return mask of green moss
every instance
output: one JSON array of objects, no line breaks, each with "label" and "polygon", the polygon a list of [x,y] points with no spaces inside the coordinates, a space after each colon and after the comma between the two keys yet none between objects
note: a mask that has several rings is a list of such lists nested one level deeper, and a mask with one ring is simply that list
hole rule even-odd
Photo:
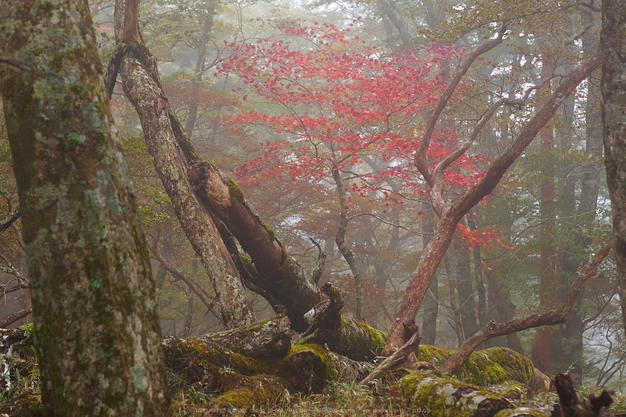
[{"label": "green moss", "polygon": [[[318,344],[312,343],[300,344],[302,343],[292,344],[291,348],[286,358],[287,359],[293,354],[301,352],[311,352],[320,360],[324,367],[324,374],[321,376],[326,380],[331,380],[337,377],[338,371],[335,367],[328,350],[324,347]],[[285,368],[281,366],[281,371],[285,373]]]},{"label": "green moss", "polygon": [[235,181],[228,177],[224,180],[229,189],[231,197],[232,197],[241,202],[245,202],[245,197],[243,192],[239,186]]},{"label": "green moss", "polygon": [[[505,381],[514,380],[525,384],[529,384],[534,368],[530,359],[508,348],[494,347],[472,353],[455,374],[456,378],[464,382],[484,386],[499,384]],[[444,350],[435,346],[419,345],[418,360],[429,362],[438,368],[455,352]]]},{"label": "green moss", "polygon": [[274,238],[275,240],[275,232],[273,228],[268,224],[260,218],[259,219],[259,220],[264,227],[268,232],[273,240]]},{"label": "green moss", "polygon": [[216,344],[208,344],[198,338],[186,338],[177,342],[176,348],[178,351],[174,356],[182,358],[190,358],[194,361],[202,365],[210,365],[234,371],[243,375],[274,374],[277,369],[277,364],[275,360],[269,359],[254,359],[231,351]]},{"label": "green moss", "polygon": [[463,417],[467,416],[469,411],[475,411],[481,402],[489,398],[496,398],[498,397],[481,388],[463,383],[449,377],[440,377],[427,372],[413,371],[401,379],[400,383],[402,396],[406,397],[410,406],[422,410],[429,410],[429,414],[434,416]]},{"label": "green moss", "polygon": [[340,322],[336,325],[330,325],[326,327],[317,329],[310,335],[302,339],[298,342],[303,344],[312,343],[323,345],[327,345],[332,351],[355,360],[372,360],[380,353],[386,344],[387,334],[372,327],[366,323],[353,320],[342,316]]}]

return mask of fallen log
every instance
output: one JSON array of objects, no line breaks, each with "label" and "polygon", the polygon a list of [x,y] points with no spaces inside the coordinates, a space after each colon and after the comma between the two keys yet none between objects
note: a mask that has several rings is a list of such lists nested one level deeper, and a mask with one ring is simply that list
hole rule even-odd
[{"label": "fallen log", "polygon": [[412,371],[400,380],[402,394],[408,401],[408,406],[434,416],[457,416],[490,417],[494,416],[502,410],[512,409],[513,405],[505,399],[482,388],[461,382],[450,377],[436,375],[430,372]]},{"label": "fallen log", "polygon": [[240,327],[235,329],[209,334],[198,338],[208,344],[218,344],[234,352],[253,358],[264,358],[283,357],[289,352],[291,344],[291,339],[293,335],[293,331],[290,327],[289,319],[283,315],[279,314],[252,327]]},{"label": "fallen log", "polygon": [[297,343],[326,345],[332,351],[358,361],[370,361],[380,354],[387,338],[387,334],[375,329],[364,322],[341,316],[340,312],[344,304],[340,291],[327,282],[322,288],[322,292],[329,297],[318,304],[306,314],[306,319],[310,323],[309,327]]}]

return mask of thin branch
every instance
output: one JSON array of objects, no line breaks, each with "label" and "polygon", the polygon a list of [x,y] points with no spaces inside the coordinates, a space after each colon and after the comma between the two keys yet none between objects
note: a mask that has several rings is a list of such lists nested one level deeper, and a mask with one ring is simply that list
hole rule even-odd
[{"label": "thin branch", "polygon": [[426,153],[430,145],[436,124],[448,101],[449,101],[461,80],[472,64],[479,56],[502,43],[504,35],[507,29],[507,25],[503,25],[499,31],[497,37],[487,41],[475,48],[455,70],[452,75],[449,83],[437,102],[428,120],[422,137],[414,158],[414,163],[427,182],[432,186],[432,180],[429,166],[427,162]]},{"label": "thin branch", "polygon": [[587,280],[596,274],[597,269],[601,263],[611,250],[613,245],[612,239],[608,239],[602,246],[580,272],[570,287],[567,295],[563,303],[559,308],[551,310],[543,314],[537,313],[501,324],[496,323],[494,319],[486,326],[473,336],[466,340],[452,356],[442,365],[441,370],[453,374],[469,356],[479,344],[494,337],[506,335],[518,332],[526,329],[535,327],[559,324],[566,321],[575,302],[577,296]]},{"label": "thin branch", "polygon": [[217,313],[213,312],[213,308],[217,301],[218,297],[214,297],[212,300],[208,298],[207,294],[192,278],[175,267],[165,260],[161,253],[157,249],[153,243],[148,242],[148,245],[153,257],[176,279],[184,282],[188,287],[192,289],[207,308],[207,312],[210,311],[217,317],[221,317]]}]

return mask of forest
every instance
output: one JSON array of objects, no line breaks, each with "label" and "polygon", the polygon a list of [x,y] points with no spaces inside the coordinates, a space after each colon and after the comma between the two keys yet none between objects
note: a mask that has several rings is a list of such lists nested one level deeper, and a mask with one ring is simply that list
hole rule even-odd
[{"label": "forest", "polygon": [[626,96],[626,2],[622,0],[474,0],[458,3],[446,0],[0,0],[0,388],[0,416],[541,416],[626,416]]}]

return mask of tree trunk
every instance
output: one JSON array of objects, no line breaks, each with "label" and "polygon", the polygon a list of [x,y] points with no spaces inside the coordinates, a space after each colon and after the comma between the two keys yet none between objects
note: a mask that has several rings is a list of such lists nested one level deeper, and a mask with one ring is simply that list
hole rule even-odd
[{"label": "tree trunk", "polygon": [[[544,310],[549,310],[554,306],[556,289],[556,261],[555,238],[556,228],[554,206],[555,184],[554,185],[555,169],[553,160],[554,138],[552,124],[548,124],[539,132],[541,152],[543,160],[541,168],[540,201],[540,207],[541,225],[539,234],[540,254],[541,261],[540,266],[539,305]],[[531,357],[537,368],[544,372],[550,372],[550,349],[552,341],[552,327],[543,327],[536,330],[531,351]],[[548,98],[551,92],[549,80],[552,76],[555,68],[551,58],[544,45],[542,53],[541,82],[546,83],[546,89],[540,90],[536,108],[541,108]]]},{"label": "tree trunk", "polygon": [[[213,221],[197,200],[187,180],[187,168],[182,151],[177,143],[175,129],[182,129],[177,120],[173,120],[166,97],[161,86],[156,65],[156,60],[144,46],[136,43],[130,43],[121,58],[120,72],[125,93],[135,108],[141,121],[144,139],[158,175],[171,201],[178,219],[186,235],[200,259],[218,297],[219,315],[226,329],[252,323],[254,319],[250,302],[246,297],[244,288],[236,268]],[[123,41],[117,28],[125,27],[124,0],[116,0],[115,12],[116,40],[119,46]]]},{"label": "tree trunk", "polygon": [[563,97],[571,94],[582,80],[586,78],[600,63],[601,52],[597,52],[562,79],[561,83],[544,105],[527,124],[522,127],[519,134],[506,151],[493,161],[486,173],[479,182],[461,196],[457,202],[440,214],[439,226],[432,240],[424,252],[416,270],[413,274],[400,304],[383,354],[388,355],[399,348],[403,343],[399,324],[413,322],[421,304],[433,274],[442,260],[451,241],[458,221],[474,206],[484,197],[493,191],[506,171],[533,140],[542,127],[551,119],[561,102]]},{"label": "tree trunk", "polygon": [[197,50],[198,54],[195,71],[195,76],[192,82],[192,87],[190,95],[190,101],[187,118],[185,126],[185,130],[189,138],[191,138],[197,117],[199,97],[203,75],[205,70],[204,68],[207,51],[207,45],[209,37],[213,27],[213,22],[218,0],[207,0],[207,8],[202,32]]},{"label": "tree trunk", "polygon": [[340,205],[340,222],[335,240],[339,250],[348,264],[352,273],[354,281],[356,305],[355,310],[355,317],[363,317],[363,306],[364,302],[363,289],[363,277],[355,256],[352,250],[345,241],[345,237],[348,225],[347,200],[344,181],[339,170],[335,165],[332,170],[332,176],[335,182],[337,189]]},{"label": "tree trunk", "polygon": [[457,272],[456,277],[456,282],[459,310],[461,316],[461,320],[463,328],[463,340],[470,337],[478,331],[478,326],[475,307],[474,296],[474,290],[471,276],[470,263],[470,250],[466,243],[462,241],[458,231],[454,240],[454,253]]},{"label": "tree trunk", "polygon": [[316,305],[322,298],[321,292],[315,283],[305,275],[301,266],[291,258],[276,237],[273,230],[255,214],[247,204],[243,193],[236,183],[228,178],[224,178],[217,168],[205,162],[199,162],[192,165],[189,172],[190,181],[202,204],[219,218],[240,243],[242,247],[250,257],[258,273],[247,278],[278,302],[289,319],[294,330],[302,332],[309,326],[304,319],[304,314]]},{"label": "tree trunk", "polygon": [[147,250],[126,165],[122,159],[114,129],[87,2],[69,0],[64,2],[33,1],[25,2],[3,1],[0,6],[4,18],[0,20],[0,48],[4,57],[12,57],[0,67],[0,86],[19,197],[22,226],[32,294],[35,347],[39,363],[42,399],[46,414],[52,416],[156,416],[165,414],[168,400],[154,287]]},{"label": "tree trunk", "polygon": [[601,45],[603,53],[602,58],[602,109],[603,131],[607,180],[611,202],[616,260],[617,266],[617,278],[622,309],[624,327],[626,330],[626,166],[624,162],[626,158],[626,69],[623,53],[626,48],[626,5],[623,0],[603,0],[602,5],[602,24]]},{"label": "tree trunk", "polygon": [[[422,343],[430,345],[434,345],[436,339],[437,321],[439,305],[439,297],[437,272],[435,271],[432,275],[428,291],[430,295],[425,301],[421,331]],[[423,243],[424,247],[427,247],[434,233],[435,225],[434,217],[435,215],[431,201],[425,199],[422,203],[422,221]]]}]

